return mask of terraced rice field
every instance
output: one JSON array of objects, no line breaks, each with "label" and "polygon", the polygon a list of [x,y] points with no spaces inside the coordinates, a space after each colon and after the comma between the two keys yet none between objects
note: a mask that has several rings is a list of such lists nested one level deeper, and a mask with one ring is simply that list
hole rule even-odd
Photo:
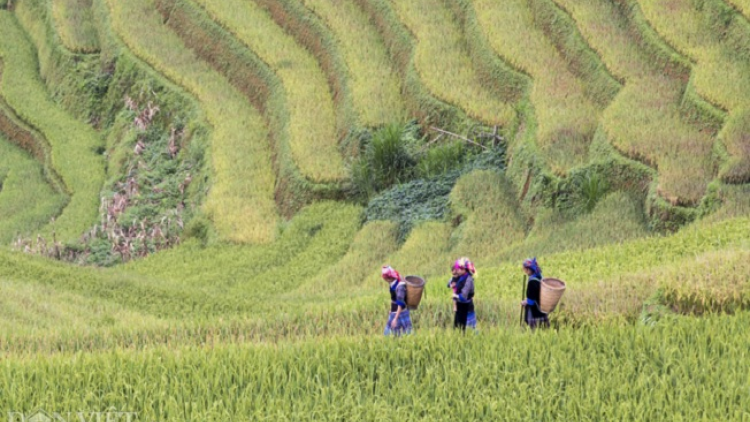
[{"label": "terraced rice field", "polygon": [[53,15],[55,22],[55,27],[58,31],[62,43],[71,51],[85,53],[94,53],[99,51],[99,42],[97,30],[94,23],[92,4],[92,0],[65,0],[63,1],[52,1],[52,7]]},{"label": "terraced rice field", "polygon": [[469,115],[485,123],[492,125],[507,125],[514,119],[513,107],[495,96],[481,84],[480,79],[470,60],[467,52],[462,45],[464,41],[460,29],[447,8],[438,0],[420,0],[412,2],[390,2],[402,22],[414,35],[416,39],[415,57],[414,61],[416,69],[424,83],[435,96],[464,110]]},{"label": "terraced rice field", "polygon": [[[212,163],[215,174],[214,185],[206,203],[207,212],[214,217],[218,232],[229,240],[243,242],[262,243],[274,240],[277,215],[273,197],[274,177],[267,129],[260,114],[222,77],[183,46],[178,37],[162,24],[152,4],[146,0],[127,4],[109,3],[113,27],[126,44],[137,54],[195,94],[204,104],[208,119],[214,124]],[[157,36],[150,36],[146,28],[162,28]],[[140,19],[127,19],[133,14]]]},{"label": "terraced rice field", "polygon": [[53,186],[45,177],[41,164],[29,157],[27,153],[0,136],[0,241],[7,244],[14,240],[14,237],[23,234],[28,235],[48,224],[51,219],[58,215],[65,204],[66,198],[63,194],[54,190]]},{"label": "terraced rice field", "polygon": [[339,42],[346,61],[353,93],[354,104],[363,125],[372,127],[406,119],[407,114],[401,95],[402,86],[389,57],[383,41],[374,25],[370,23],[365,13],[353,2],[334,3],[324,0],[304,0],[305,5],[324,20]]},{"label": "terraced rice field", "polygon": [[[104,160],[95,151],[101,143],[100,137],[89,127],[75,120],[52,102],[38,74],[35,53],[23,32],[14,19],[7,11],[0,11],[0,30],[3,34],[0,38],[0,57],[3,62],[2,80],[0,86],[2,97],[17,115],[36,128],[44,137],[51,146],[51,160],[55,170],[60,176],[70,197],[70,201],[54,223],[54,230],[59,239],[70,240],[76,239],[96,221],[99,204],[99,191],[103,182],[104,170]],[[45,232],[50,239],[52,228],[48,227]]]},{"label": "terraced rice field", "polygon": [[232,1],[221,3],[198,1],[208,12],[241,40],[277,73],[287,93],[289,120],[289,136],[291,140],[292,154],[303,175],[317,182],[329,182],[341,180],[344,176],[344,168],[343,161],[337,147],[336,117],[333,99],[325,75],[313,56],[307,51],[296,43],[293,37],[283,31],[263,8],[252,2],[242,2]]},{"label": "terraced rice field", "polygon": [[[660,34],[677,48],[696,62],[694,82],[697,91],[716,104],[729,111],[725,127],[720,136],[732,158],[721,171],[722,178],[730,182],[742,182],[747,180],[750,163],[748,153],[748,141],[743,129],[749,117],[747,113],[748,101],[747,93],[750,92],[750,77],[748,73],[750,66],[750,58],[737,43],[750,36],[750,25],[745,18],[735,15],[723,25],[720,20],[723,12],[726,16],[728,6],[720,1],[711,1],[702,12],[689,2],[672,2],[668,11],[659,2],[641,1],[645,16]],[[722,31],[729,31],[726,38],[713,35]],[[664,20],[664,12],[673,17],[668,22]]]},{"label": "terraced rice field", "polygon": [[[750,25],[745,1],[422,0],[402,1],[346,0],[129,0],[0,0],[0,313],[0,418],[30,420],[32,412],[131,411],[142,421],[285,420],[479,420],[535,418],[545,420],[750,420],[746,366],[750,255],[748,73]],[[413,119],[423,130],[400,144],[414,166],[449,142],[460,142],[466,161],[451,168],[450,193],[426,193],[440,180],[403,176],[414,183],[414,198],[396,189],[373,194],[409,218],[407,223],[378,218],[366,201],[353,193],[350,165],[372,146],[374,129]],[[567,281],[567,292],[551,317],[554,329],[532,333],[519,326],[523,258],[537,256],[546,275]],[[428,280],[419,309],[411,311],[415,333],[403,339],[383,338],[389,297],[379,271],[384,264]],[[448,281],[453,260],[468,255],[476,264],[477,333],[455,333]],[[490,130],[505,138],[500,146],[473,147],[455,137],[438,139],[428,128],[440,124],[466,138]],[[72,256],[123,255],[100,268],[51,259],[59,246]],[[446,211],[441,219],[422,217],[419,206],[438,202]],[[401,165],[395,155],[384,164]],[[172,199],[174,209],[159,208]]]},{"label": "terraced rice field", "polygon": [[[618,78],[625,81],[624,87],[616,99],[604,113],[602,123],[615,146],[627,154],[642,160],[659,169],[659,180],[658,189],[661,195],[674,203],[696,203],[704,194],[707,183],[715,177],[712,149],[715,140],[712,134],[690,125],[681,114],[679,108],[683,100],[685,84],[681,76],[668,76],[643,50],[639,43],[642,37],[615,6],[575,1],[559,1],[581,25],[582,31],[591,44],[602,56],[604,62]],[[691,154],[681,154],[688,149]]]},{"label": "terraced rice field", "polygon": [[533,83],[530,98],[535,110],[538,126],[536,137],[540,147],[550,159],[555,170],[562,172],[586,161],[587,147],[593,137],[600,111],[585,94],[586,88],[583,82],[568,70],[568,66],[555,47],[540,29],[536,28],[529,5],[523,1],[494,2],[490,1],[473,1],[477,17],[484,34],[488,39],[495,53],[533,77]]}]

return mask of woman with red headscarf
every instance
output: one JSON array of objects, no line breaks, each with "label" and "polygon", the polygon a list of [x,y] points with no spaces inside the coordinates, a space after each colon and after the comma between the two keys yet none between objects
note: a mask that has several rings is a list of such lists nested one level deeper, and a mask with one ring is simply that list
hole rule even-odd
[{"label": "woman with red headscarf", "polygon": [[474,277],[476,270],[473,264],[469,259],[464,257],[457,260],[452,267],[452,278],[447,285],[453,289],[454,317],[454,328],[458,328],[465,330],[467,326],[476,329],[476,318],[473,300],[474,294]]},{"label": "woman with red headscarf", "polygon": [[389,266],[383,266],[381,274],[383,279],[388,283],[391,300],[389,318],[384,331],[384,335],[389,335],[393,334],[398,336],[404,334],[409,334],[412,330],[412,324],[409,312],[406,305],[406,284],[396,270]]}]

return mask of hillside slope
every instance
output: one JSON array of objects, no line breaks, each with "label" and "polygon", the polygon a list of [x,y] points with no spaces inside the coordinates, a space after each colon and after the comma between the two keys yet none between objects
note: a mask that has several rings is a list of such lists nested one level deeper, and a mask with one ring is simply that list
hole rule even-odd
[{"label": "hillside slope", "polygon": [[[519,419],[533,412],[542,420],[747,420],[745,355],[750,283],[750,3],[739,0],[500,0],[126,0],[0,0],[0,339],[0,411],[115,409],[138,412],[140,420],[394,420]],[[523,258],[538,256],[546,275],[565,279],[569,288],[552,318],[554,330],[531,335],[519,326]],[[412,314],[416,335],[396,341],[382,338],[389,298],[379,270],[384,263],[428,280],[422,303]],[[478,332],[474,337],[449,332],[453,316],[446,282],[454,259],[468,255],[476,265]],[[474,390],[471,405],[454,393],[458,384]]]}]

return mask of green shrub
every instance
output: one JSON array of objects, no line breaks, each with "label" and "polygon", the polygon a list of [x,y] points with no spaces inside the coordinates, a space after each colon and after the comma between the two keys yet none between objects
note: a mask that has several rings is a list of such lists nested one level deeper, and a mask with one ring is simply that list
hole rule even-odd
[{"label": "green shrub", "polygon": [[448,144],[442,145],[429,149],[419,160],[416,171],[418,176],[422,178],[431,178],[447,172],[460,166],[464,161],[466,149],[462,142],[454,142]]},{"label": "green shrub", "polygon": [[411,134],[407,126],[396,124],[389,124],[374,133],[374,135],[367,149],[366,156],[372,168],[374,177],[378,186],[383,187],[389,186],[406,179],[410,176],[411,168],[414,164],[414,160],[409,152],[407,143],[412,139]]},{"label": "green shrub", "polygon": [[394,123],[383,126],[370,134],[364,133],[359,136],[359,158],[350,164],[350,176],[354,195],[368,199],[375,193],[395,184],[406,181],[413,176],[416,162],[413,152],[419,142],[419,127],[413,122],[404,124]]}]

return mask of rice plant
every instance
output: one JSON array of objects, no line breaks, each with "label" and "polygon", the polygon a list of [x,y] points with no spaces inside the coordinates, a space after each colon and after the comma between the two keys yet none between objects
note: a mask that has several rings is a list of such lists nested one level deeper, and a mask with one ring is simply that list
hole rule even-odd
[{"label": "rice plant", "polygon": [[[90,224],[82,210],[96,212],[104,162],[94,152],[99,135],[59,111],[37,73],[53,74],[53,56],[45,30],[52,29],[75,52],[84,43],[75,24],[94,6],[102,60],[153,68],[199,100],[213,131],[207,151],[213,166],[201,189],[209,189],[203,213],[179,245],[141,260],[106,269],[79,267],[0,247],[0,410],[29,420],[34,409],[92,420],[77,410],[138,412],[137,420],[747,420],[747,363],[749,308],[750,188],[745,183],[743,82],[746,51],[733,50],[746,34],[742,17],[721,0],[591,3],[577,0],[553,0],[569,17],[546,15],[553,2],[286,0],[281,6],[299,12],[302,2],[315,14],[284,15],[294,22],[322,18],[335,36],[349,70],[335,77],[352,85],[353,100],[363,122],[407,109],[415,115],[452,116],[460,127],[461,114],[432,95],[467,111],[472,118],[499,125],[525,117],[511,143],[524,143],[535,138],[547,158],[571,174],[560,194],[576,196],[566,207],[548,208],[502,174],[505,155],[499,149],[463,164],[466,145],[448,144],[420,155],[417,127],[388,122],[363,144],[358,177],[371,191],[402,181],[416,172],[426,178],[392,188],[366,209],[347,201],[317,201],[283,221],[275,210],[280,185],[292,160],[310,180],[341,180],[308,170],[340,157],[338,137],[350,93],[337,87],[319,51],[306,51],[300,37],[322,36],[285,27],[272,2],[198,2],[205,10],[177,15],[168,1],[66,0],[40,4],[54,11],[54,20],[35,17],[31,0],[0,0],[0,130],[27,153],[0,139],[0,243],[18,230],[31,231],[59,212],[66,195],[55,190],[48,172],[56,170],[73,197],[60,219],[71,238]],[[642,179],[604,183],[620,159],[608,145],[651,165],[658,176],[652,188],[677,204],[702,202],[694,213],[714,213],[672,234],[660,237],[647,229]],[[569,289],[552,317],[556,329],[531,333],[518,327],[522,258],[538,255],[546,275],[566,280]],[[378,270],[384,263],[429,280],[419,310],[414,312],[415,336],[386,340],[381,336],[390,298]],[[469,255],[478,265],[476,301],[480,332],[467,336],[444,329],[451,324],[450,290],[445,283],[457,256]],[[500,57],[532,76],[531,104],[510,104],[488,76]],[[123,122],[147,125],[153,105],[128,110],[101,128],[111,147]],[[727,121],[704,126],[689,110],[704,97],[728,109]],[[596,162],[589,168],[566,167],[589,160],[588,154],[572,159],[569,153],[598,125]],[[610,71],[623,86],[612,102],[595,100],[591,93]],[[725,59],[739,93],[709,87],[703,77],[717,75]],[[196,41],[210,33],[225,36],[213,57]],[[113,179],[125,172],[123,151],[108,158]],[[389,100],[363,80],[385,74]],[[575,63],[598,63],[589,46],[607,68],[586,75]],[[456,9],[473,4],[480,27]],[[305,142],[302,158],[285,148],[285,142]],[[293,111],[301,97],[321,109]],[[316,140],[291,136],[309,124]],[[586,49],[580,58],[565,57],[576,44]],[[460,176],[453,163],[481,169]],[[200,10],[192,3],[179,2],[180,13]],[[572,39],[552,39],[560,28]],[[48,248],[42,237],[28,248]]]},{"label": "rice plant", "polygon": [[[748,315],[737,318],[712,317],[701,320],[677,319],[652,327],[624,327],[613,324],[531,336],[517,331],[493,331],[470,337],[447,333],[426,333],[400,341],[398,346],[379,338],[356,337],[298,344],[169,348],[161,347],[144,352],[122,351],[83,355],[35,356],[6,360],[2,368],[3,390],[1,407],[30,412],[37,407],[55,406],[55,410],[86,408],[136,411],[142,420],[225,420],[229,418],[312,420],[383,420],[384,406],[390,416],[405,420],[418,414],[429,420],[524,418],[532,407],[541,419],[615,418],[623,421],[712,418],[742,419],[749,410],[742,398],[748,382],[745,372],[736,370],[736,362],[742,362],[749,342],[742,332]],[[451,391],[457,381],[476,392],[470,405]],[[534,394],[541,384],[555,394]],[[403,392],[391,387],[396,383],[404,387]],[[671,386],[680,385],[679,394]],[[99,394],[80,394],[92,390]]]},{"label": "rice plant", "polygon": [[[750,92],[750,78],[747,73],[750,68],[750,57],[741,46],[750,36],[750,25],[748,20],[722,1],[708,1],[703,8],[688,2],[675,2],[670,11],[675,19],[664,20],[665,7],[657,2],[640,1],[644,15],[659,33],[696,62],[693,80],[696,90],[709,100],[730,111],[726,123],[728,128],[721,137],[733,159],[722,171],[722,178],[730,183],[746,179],[750,157],[747,150],[748,141],[737,136],[732,128],[743,124],[747,117],[746,112],[749,102],[747,93]],[[727,36],[717,36],[724,32]]]},{"label": "rice plant", "polygon": [[747,17],[750,18],[750,1],[746,0],[727,0],[729,4],[731,4],[736,7],[740,9],[743,14]]}]

